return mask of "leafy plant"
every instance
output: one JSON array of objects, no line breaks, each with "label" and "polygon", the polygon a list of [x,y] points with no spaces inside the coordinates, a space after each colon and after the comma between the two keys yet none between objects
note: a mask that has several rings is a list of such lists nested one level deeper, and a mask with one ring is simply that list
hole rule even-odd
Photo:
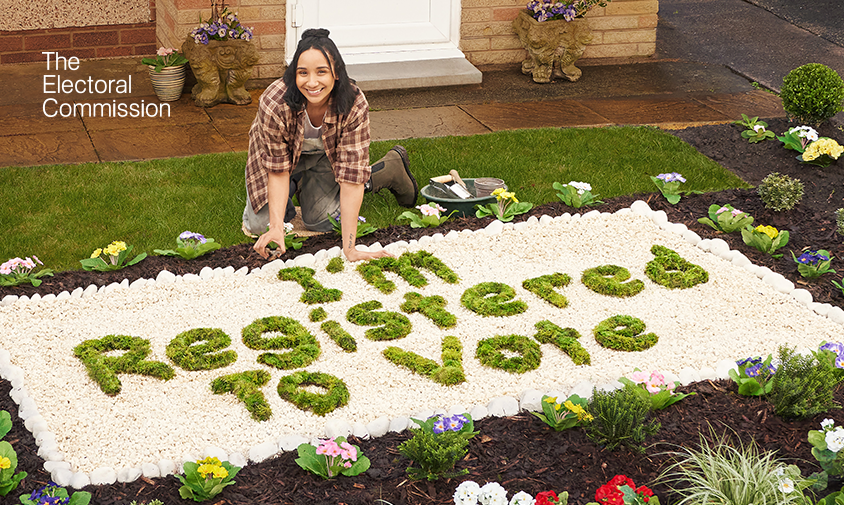
[{"label": "leafy plant", "polygon": [[470,414],[448,416],[444,415],[430,417],[424,421],[412,419],[419,427],[410,429],[414,436],[398,446],[399,452],[420,466],[418,467],[407,467],[407,474],[412,479],[421,479],[436,480],[440,478],[452,478],[468,473],[468,469],[458,470],[453,470],[457,462],[467,454],[468,441],[478,433],[474,431],[474,425]]},{"label": "leafy plant", "polygon": [[729,204],[722,206],[713,203],[708,210],[708,217],[698,219],[699,223],[707,225],[718,231],[725,233],[731,233],[752,225],[754,218]]},{"label": "leafy plant", "polygon": [[184,476],[180,475],[176,476],[183,485],[179,489],[179,494],[184,499],[192,499],[198,502],[209,500],[219,494],[225,487],[235,483],[233,479],[240,469],[226,461],[222,462],[213,456],[194,462],[184,462]]},{"label": "leafy plant", "polygon": [[745,396],[761,396],[767,394],[771,391],[773,384],[770,380],[776,371],[776,367],[771,365],[772,357],[770,354],[764,361],[759,357],[750,357],[736,361],[738,369],[730,369],[728,373],[731,379],[738,384],[738,393]]},{"label": "leafy plant", "polygon": [[588,406],[588,400],[577,395],[571,395],[562,403],[558,402],[556,397],[551,397],[544,395],[541,402],[543,413],[531,412],[538,418],[547,424],[556,431],[561,431],[578,426],[582,426],[593,420],[592,415],[586,412],[585,407]]},{"label": "leafy plant", "polygon": [[830,165],[839,158],[844,151],[844,147],[840,145],[834,140],[826,137],[822,137],[808,145],[808,146],[802,154],[797,157],[801,162],[818,166],[824,168]]},{"label": "leafy plant", "polygon": [[[17,454],[10,443],[6,441],[0,441],[0,496],[6,496],[10,492],[17,488],[18,484],[27,476],[27,472],[21,472],[15,473],[18,465],[18,461]],[[4,419],[9,416],[9,412],[1,411]],[[12,423],[9,421],[9,428]],[[10,431],[6,428],[5,432]]]},{"label": "leafy plant", "polygon": [[692,190],[681,190],[679,185],[687,180],[679,173],[673,172],[671,173],[663,173],[649,177],[670,204],[677,204],[681,198],[681,194],[702,194],[702,191]]},{"label": "leafy plant", "polygon": [[835,476],[844,474],[844,433],[844,427],[836,427],[834,420],[826,418],[821,423],[821,430],[810,430],[808,433],[808,441],[813,446],[811,452],[821,467],[828,475]]},{"label": "leafy plant", "polygon": [[813,355],[805,356],[795,352],[794,349],[781,345],[778,350],[779,365],[772,381],[772,388],[768,398],[774,406],[776,414],[787,419],[802,419],[826,412],[833,408],[842,408],[834,402],[833,393],[840,381],[840,377],[835,374],[833,366],[827,360],[819,360]]},{"label": "leafy plant", "polygon": [[187,260],[191,260],[210,252],[219,249],[221,245],[215,242],[213,238],[207,238],[200,234],[188,231],[184,231],[176,238],[177,248],[173,250],[154,249],[155,254],[167,256],[179,256]]},{"label": "leafy plant", "polygon": [[844,109],[844,80],[832,69],[825,65],[817,63],[809,63],[792,70],[784,78],[780,96],[782,100],[783,107],[789,118],[805,124],[818,125],[831,118],[836,114]]},{"label": "leafy plant", "polygon": [[804,192],[804,187],[801,181],[779,173],[775,172],[765,177],[761,182],[757,188],[757,192],[767,208],[779,212],[785,210],[790,210],[799,203],[803,196]]},{"label": "leafy plant", "polygon": [[632,479],[623,475],[616,475],[607,483],[598,488],[595,495],[596,502],[591,502],[586,505],[600,505],[604,504],[627,505],[660,505],[659,499],[654,494],[652,490],[644,485],[637,487]]},{"label": "leafy plant", "polygon": [[66,489],[49,480],[48,484],[34,491],[30,494],[26,494],[20,495],[19,500],[22,505],[87,505],[90,501],[92,496],[89,492],[77,491],[69,496]]},{"label": "leafy plant", "polygon": [[114,241],[104,248],[97,248],[92,254],[90,258],[79,260],[84,270],[88,271],[92,270],[102,272],[118,270],[135,264],[145,259],[147,255],[145,252],[138,255],[127,262],[127,260],[132,251],[134,246],[127,246],[125,242],[119,241]]},{"label": "leafy plant", "polygon": [[794,465],[787,466],[775,459],[772,452],[760,450],[755,442],[735,444],[724,435],[710,442],[702,433],[700,439],[700,449],[684,448],[680,451],[669,453],[675,461],[662,473],[658,480],[668,485],[680,498],[676,505],[718,504],[731,505],[772,505],[803,504],[805,500],[802,491],[812,485],[812,480],[802,478],[799,468]]},{"label": "leafy plant", "polygon": [[826,273],[835,273],[835,270],[830,268],[831,261],[833,258],[827,250],[819,249],[821,250],[807,250],[796,258],[792,250],[791,254],[793,259],[798,265],[798,271],[803,278],[815,279]]},{"label": "leafy plant", "polygon": [[492,193],[498,202],[485,205],[476,205],[476,217],[480,218],[492,216],[503,222],[508,222],[513,220],[514,216],[528,212],[533,207],[533,203],[523,202],[519,202],[514,192],[508,192],[501,188],[497,188]]},{"label": "leafy plant", "polygon": [[359,447],[348,443],[346,437],[341,437],[321,439],[318,446],[307,443],[300,444],[297,449],[298,457],[295,461],[301,468],[321,476],[326,480],[340,475],[355,476],[368,470],[370,466],[370,459],[362,455]]},{"label": "leafy plant", "polygon": [[678,381],[667,383],[663,374],[653,370],[650,375],[636,368],[630,378],[622,377],[618,379],[623,385],[632,389],[642,398],[648,401],[652,410],[661,410],[695,393],[683,393],[677,394],[675,390],[679,383]]},{"label": "leafy plant", "polygon": [[749,226],[742,229],[741,233],[744,243],[764,253],[768,254],[777,259],[783,257],[782,253],[775,253],[775,251],[783,247],[789,242],[789,231],[780,231],[771,226],[764,226],[760,225],[755,228]]},{"label": "leafy plant", "polygon": [[656,421],[648,421],[648,413],[650,409],[650,402],[642,398],[630,388],[625,387],[614,391],[605,392],[595,389],[587,410],[594,418],[592,422],[584,427],[590,440],[610,450],[614,450],[622,445],[634,451],[644,452],[642,445],[646,436],[656,434],[660,427],[660,423]]},{"label": "leafy plant", "polygon": [[751,119],[747,115],[742,114],[742,121],[734,121],[733,124],[737,124],[746,128],[741,134],[742,137],[746,139],[751,143],[757,143],[765,140],[775,138],[775,133],[774,132],[767,130],[768,124],[762,121],[758,121],[758,116]]},{"label": "leafy plant", "polygon": [[34,255],[25,259],[17,257],[9,260],[0,266],[0,286],[16,286],[27,282],[31,283],[33,287],[38,287],[43,282],[38,278],[46,276],[53,276],[53,271],[49,269],[43,269],[37,272],[32,271],[37,267],[36,263],[43,266],[43,263]]},{"label": "leafy plant", "polygon": [[142,64],[155,67],[154,72],[160,72],[164,67],[181,66],[188,63],[188,59],[184,56],[175,48],[160,47],[157,51],[155,59],[146,57],[141,60]]},{"label": "leafy plant", "polygon": [[[358,216],[356,236],[358,238],[375,232],[378,229],[367,223],[365,218],[362,216]],[[328,215],[328,217],[331,222],[333,230],[337,235],[341,235],[342,232],[339,211],[336,216]],[[284,239],[287,243],[287,238]]]},{"label": "leafy plant", "polygon": [[809,143],[819,139],[818,133],[815,129],[808,126],[797,126],[790,129],[781,136],[776,138],[784,143],[784,148],[799,151],[797,152],[803,153]]},{"label": "leafy plant", "polygon": [[571,207],[578,208],[589,205],[595,205],[605,203],[598,199],[598,195],[591,194],[592,186],[585,182],[570,181],[568,184],[561,184],[557,182],[553,183],[552,188],[558,191],[557,196],[562,202]]},{"label": "leafy plant", "polygon": [[397,220],[408,220],[412,228],[421,228],[436,227],[442,224],[450,218],[458,210],[454,210],[447,215],[441,215],[447,210],[436,203],[431,204],[425,204],[414,207],[420,211],[418,215],[412,211],[406,211],[398,216]]}]

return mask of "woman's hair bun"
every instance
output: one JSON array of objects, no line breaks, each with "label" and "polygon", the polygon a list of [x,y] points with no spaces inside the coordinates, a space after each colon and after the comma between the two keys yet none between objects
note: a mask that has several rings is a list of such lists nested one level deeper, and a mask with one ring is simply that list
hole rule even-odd
[{"label": "woman's hair bun", "polygon": [[307,38],[329,38],[329,30],[322,28],[311,28],[313,29],[308,29],[304,31],[301,37],[303,40]]}]

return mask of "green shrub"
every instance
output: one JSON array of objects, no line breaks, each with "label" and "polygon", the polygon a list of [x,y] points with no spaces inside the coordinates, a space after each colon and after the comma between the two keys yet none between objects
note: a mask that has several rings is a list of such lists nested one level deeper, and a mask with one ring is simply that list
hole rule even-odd
[{"label": "green shrub", "polygon": [[771,392],[767,398],[774,405],[776,414],[786,419],[803,419],[841,407],[835,404],[833,394],[840,380],[832,364],[825,360],[819,360],[813,355],[805,356],[795,352],[793,348],[781,345],[778,350],[779,366],[773,377],[773,384]]},{"label": "green shrub", "polygon": [[783,107],[789,118],[800,123],[817,126],[844,109],[844,80],[832,69],[822,64],[814,63],[809,63],[793,70],[787,74],[783,81],[781,96]]},{"label": "green shrub", "polygon": [[468,452],[467,446],[470,438],[474,437],[478,432],[474,430],[474,422],[469,414],[449,416],[445,415],[434,416],[426,420],[412,419],[418,427],[409,429],[413,434],[412,438],[400,444],[397,449],[401,454],[420,466],[419,468],[411,466],[407,468],[408,476],[412,479],[419,479],[436,480],[441,477],[452,478],[469,473],[468,469],[454,470],[456,463],[465,457]]},{"label": "green shrub", "polygon": [[794,179],[786,175],[782,175],[778,172],[774,172],[765,177],[757,188],[757,192],[767,208],[777,211],[790,210],[798,204],[803,196],[804,188],[802,182],[798,179]]},{"label": "green shrub", "polygon": [[594,389],[592,398],[586,411],[594,417],[593,422],[588,424],[584,427],[590,440],[612,451],[622,445],[634,451],[644,453],[643,443],[646,436],[656,434],[660,427],[660,423],[655,421],[648,422],[648,413],[650,409],[650,402],[639,396],[636,392],[629,388],[623,388],[613,391],[605,392]]}]

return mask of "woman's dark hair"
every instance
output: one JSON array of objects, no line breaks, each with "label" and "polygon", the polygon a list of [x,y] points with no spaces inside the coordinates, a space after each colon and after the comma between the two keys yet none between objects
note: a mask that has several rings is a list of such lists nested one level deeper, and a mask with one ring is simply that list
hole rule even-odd
[{"label": "woman's dark hair", "polygon": [[358,91],[353,85],[353,81],[348,76],[345,64],[334,42],[328,37],[329,30],[321,29],[309,29],[304,31],[290,64],[283,75],[282,79],[287,88],[283,96],[284,101],[295,111],[301,110],[306,100],[296,84],[296,75],[299,57],[303,52],[312,49],[319,50],[333,68],[333,73],[336,80],[332,93],[335,112],[339,114],[348,114],[354,104]]}]

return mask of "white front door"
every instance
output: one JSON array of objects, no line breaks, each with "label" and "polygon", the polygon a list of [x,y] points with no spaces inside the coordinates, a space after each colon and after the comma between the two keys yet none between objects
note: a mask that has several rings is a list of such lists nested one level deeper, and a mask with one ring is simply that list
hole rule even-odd
[{"label": "white front door", "polygon": [[459,36],[460,0],[288,0],[286,47],[286,61],[291,60],[302,32],[308,28],[325,28],[330,30],[330,36],[337,45],[347,64],[378,63],[464,57],[458,48]]}]

